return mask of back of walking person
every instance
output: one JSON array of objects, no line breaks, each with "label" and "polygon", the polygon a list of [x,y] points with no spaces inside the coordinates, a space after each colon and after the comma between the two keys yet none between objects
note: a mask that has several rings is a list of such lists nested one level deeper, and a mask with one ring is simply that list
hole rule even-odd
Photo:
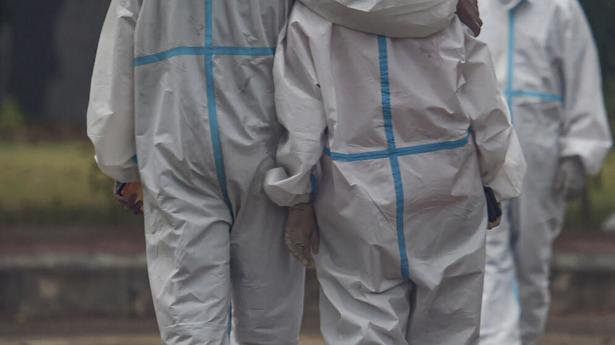
[{"label": "back of walking person", "polygon": [[543,333],[550,303],[549,288],[549,276],[553,241],[559,233],[563,224],[566,201],[580,194],[587,176],[597,174],[611,145],[611,136],[604,106],[599,62],[591,31],[578,0],[482,0],[480,6],[485,25],[480,38],[488,44],[494,57],[499,83],[511,110],[512,121],[516,129],[529,167],[521,197],[511,202],[503,219],[501,229],[488,235],[486,277],[481,345],[533,345]]},{"label": "back of walking person", "polygon": [[[277,52],[274,67],[277,117],[287,131],[278,148],[277,167],[267,174],[265,188],[272,201],[291,208],[287,228],[288,244],[300,258],[309,260],[309,250],[319,248],[314,260],[321,289],[320,308],[322,333],[328,345],[390,344],[401,345],[478,345],[487,221],[485,186],[499,201],[518,196],[525,168],[524,160],[497,84],[488,50],[454,15],[455,3],[438,2],[445,7],[421,13],[417,18],[424,19],[429,14],[449,13],[428,32],[419,24],[420,37],[386,38],[404,30],[395,30],[396,15],[422,11],[407,2],[405,11],[386,11],[387,0],[372,5],[381,10],[370,15],[351,11],[345,16],[339,15],[339,6],[320,7],[306,0],[308,7],[296,3]],[[313,219],[312,206],[321,236],[318,242],[314,223],[303,240],[294,234],[296,228],[306,228]],[[373,30],[373,20],[379,21],[379,35],[359,31],[364,23]]]},{"label": "back of walking person", "polygon": [[280,130],[275,118],[272,72],[273,56],[278,35],[286,22],[291,0],[113,0],[102,33],[93,77],[88,120],[88,133],[95,146],[97,161],[103,172],[120,182],[143,186],[148,268],[154,304],[164,345],[209,345],[230,343],[280,345],[297,344],[302,311],[304,268],[292,259],[283,244],[283,227],[287,212],[268,201],[262,189],[263,174],[272,167]]}]

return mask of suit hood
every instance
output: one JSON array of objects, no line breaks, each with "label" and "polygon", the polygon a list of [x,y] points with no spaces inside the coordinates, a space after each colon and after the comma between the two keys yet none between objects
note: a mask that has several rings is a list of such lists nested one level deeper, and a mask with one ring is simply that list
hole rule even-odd
[{"label": "suit hood", "polygon": [[391,37],[406,38],[412,37],[417,38],[429,36],[442,30],[448,26],[455,15],[458,0],[299,0],[306,6],[327,20],[334,23],[354,30]]}]

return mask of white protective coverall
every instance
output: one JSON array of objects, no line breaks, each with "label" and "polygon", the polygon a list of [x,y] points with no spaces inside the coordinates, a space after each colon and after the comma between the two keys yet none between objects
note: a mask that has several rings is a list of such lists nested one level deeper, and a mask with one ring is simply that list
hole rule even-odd
[{"label": "white protective coverall", "polygon": [[282,130],[275,117],[272,71],[274,48],[292,5],[288,0],[120,0],[113,0],[102,33],[94,71],[88,117],[88,134],[94,144],[98,163],[103,172],[120,182],[141,181],[144,188],[145,218],[148,269],[155,308],[164,344],[228,344],[232,300],[233,337],[240,344],[297,344],[302,311],[304,269],[288,252],[283,242],[283,227],[287,211],[272,204],[262,189],[264,173],[273,167],[275,150]]},{"label": "white protective coverall", "polygon": [[498,80],[510,107],[513,123],[517,129],[528,167],[522,195],[518,200],[513,201],[499,231],[489,233],[488,238],[483,320],[481,335],[481,345],[519,345],[519,312],[522,344],[531,345],[543,331],[549,304],[548,284],[552,242],[561,229],[565,208],[564,195],[553,193],[553,186],[560,160],[566,157],[579,156],[587,173],[594,174],[599,172],[604,158],[611,146],[611,138],[603,104],[600,71],[595,45],[587,21],[577,0],[490,0],[479,2],[484,26],[480,39],[487,42],[494,58]]},{"label": "white protective coverall", "polygon": [[487,47],[472,36],[456,17],[441,31],[424,39],[393,39],[351,30],[327,21],[301,4],[296,4],[276,54],[274,68],[277,116],[287,132],[280,143],[277,154],[278,167],[267,172],[265,191],[279,205],[290,206],[309,201],[312,194],[321,238],[320,251],[315,260],[321,291],[321,329],[327,344],[421,344],[458,345],[478,343],[487,219],[483,186],[491,186],[500,200],[518,196],[525,168],[524,160],[497,84]]}]

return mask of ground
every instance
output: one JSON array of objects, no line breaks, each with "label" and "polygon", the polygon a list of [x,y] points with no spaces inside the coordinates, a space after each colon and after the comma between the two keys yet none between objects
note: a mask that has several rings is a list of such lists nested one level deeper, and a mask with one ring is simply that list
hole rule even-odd
[{"label": "ground", "polygon": [[[0,345],[159,345],[160,341],[157,334],[155,322],[151,319],[137,320],[116,320],[91,318],[75,320],[60,320],[19,324],[0,320]],[[615,345],[615,314],[582,314],[551,317],[548,333],[538,345]],[[318,334],[316,324],[313,319],[305,322],[300,345],[323,345],[322,340]]]}]

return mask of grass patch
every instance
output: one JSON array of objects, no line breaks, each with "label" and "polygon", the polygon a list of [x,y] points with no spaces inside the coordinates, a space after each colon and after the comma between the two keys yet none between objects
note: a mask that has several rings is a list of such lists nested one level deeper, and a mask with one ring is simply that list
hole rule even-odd
[{"label": "grass patch", "polygon": [[[113,198],[111,192],[112,181],[100,173],[93,160],[93,150],[90,144],[84,141],[26,143],[20,142],[0,142],[0,225],[5,224],[78,225],[137,225],[141,223],[140,217],[135,217],[118,205]],[[615,212],[615,151],[608,156],[602,176],[590,180],[586,205],[581,201],[576,201],[570,204],[566,219],[566,227],[578,229],[597,228],[610,213]]]},{"label": "grass patch", "polygon": [[138,218],[132,217],[114,202],[111,192],[112,181],[101,174],[94,163],[93,150],[87,142],[72,141],[68,142],[44,142],[38,143],[4,142],[0,143],[0,208],[0,224],[82,224],[102,224],[135,223],[139,222]]}]

